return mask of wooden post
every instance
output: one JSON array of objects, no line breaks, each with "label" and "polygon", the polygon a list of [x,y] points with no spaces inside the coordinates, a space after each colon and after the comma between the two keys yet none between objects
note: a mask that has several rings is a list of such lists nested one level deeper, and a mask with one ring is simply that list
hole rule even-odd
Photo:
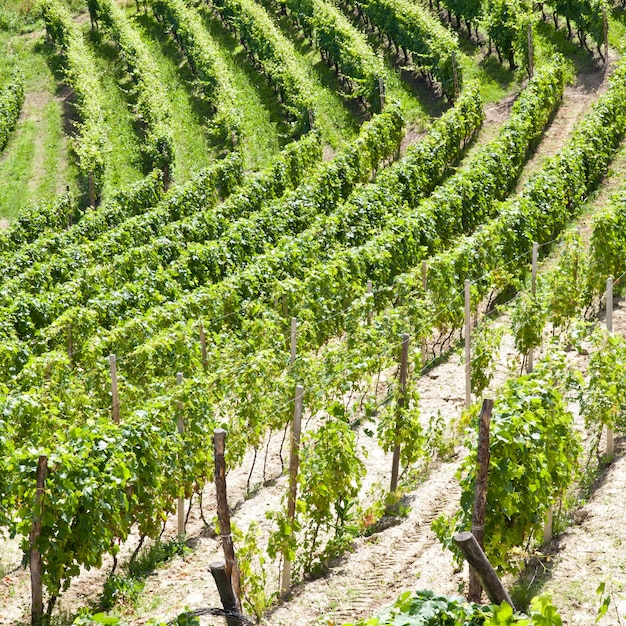
[{"label": "wooden post", "polygon": [[[477,457],[478,470],[476,478],[472,525],[472,533],[482,550],[484,547],[484,536],[485,514],[487,498],[487,487],[490,456],[489,439],[490,422],[494,403],[493,399],[484,399],[479,418],[479,431]],[[482,592],[481,584],[473,569],[470,569],[468,601],[480,603]]]},{"label": "wooden post", "polygon": [[[421,268],[422,274],[422,287],[425,294],[427,287],[427,261],[423,259]],[[426,349],[427,347],[426,338],[423,338],[421,345],[421,366],[423,370],[426,363]]]},{"label": "wooden post", "polygon": [[475,538],[471,532],[462,532],[457,534],[453,537],[453,541],[459,548],[468,562],[471,568],[474,569],[481,584],[491,602],[499,605],[506,601],[510,606],[514,607],[513,603],[511,599]]},{"label": "wooden post", "polygon": [[532,22],[529,22],[527,26],[528,53],[528,70],[529,78],[532,78],[534,74],[534,48],[533,33]]},{"label": "wooden post", "polygon": [[93,173],[91,171],[89,174],[89,188],[90,204],[92,208],[95,208],[96,199],[95,198],[95,189]]},{"label": "wooden post", "polygon": [[[295,518],[295,514],[297,490],[297,479],[299,467],[299,454],[301,430],[301,421],[303,406],[303,397],[304,389],[302,385],[297,385],[295,396],[294,417],[292,425],[290,458],[289,473],[289,484],[287,518],[287,523],[292,526]],[[281,597],[284,597],[289,591],[291,583],[291,563],[283,554],[283,564],[281,588]]]},{"label": "wooden post", "polygon": [[237,606],[238,611],[241,611],[240,594],[240,577],[238,565],[236,559],[231,531],[230,514],[227,500],[225,458],[225,444],[226,432],[223,428],[214,429],[214,435],[213,439],[215,460],[215,477],[217,501],[217,511],[223,550],[225,557],[225,567],[226,573],[231,583]]},{"label": "wooden post", "polygon": [[[613,329],[613,277],[608,277],[606,283],[606,328],[609,333],[612,333]],[[607,456],[612,457],[614,456],[614,432],[613,428],[607,426],[607,431],[606,452]]]},{"label": "wooden post", "polygon": [[[371,296],[373,295],[373,285],[371,280],[367,280],[367,294]],[[370,325],[373,317],[373,311],[369,311],[367,317],[367,321]]]},{"label": "wooden post", "polygon": [[544,528],[543,543],[548,544],[552,540],[553,534],[553,510],[551,506],[547,512]]},{"label": "wooden post", "polygon": [[605,51],[605,64],[609,65],[608,64],[609,58],[609,43],[608,36],[609,24],[607,14],[606,5],[603,9],[603,39]]},{"label": "wooden post", "polygon": [[459,83],[457,66],[455,50],[451,50],[451,58],[453,75],[454,95],[455,101],[459,95]]},{"label": "wooden post", "polygon": [[384,109],[385,105],[385,87],[383,79],[379,77],[378,79],[379,91],[380,103],[380,107],[381,111]]},{"label": "wooden post", "polygon": [[[401,410],[406,402],[406,390],[408,374],[409,335],[405,333],[402,337],[402,346],[400,368],[400,395],[398,401],[398,409]],[[396,432],[395,443],[393,451],[392,466],[390,489],[391,493],[397,490],[398,483],[401,443],[398,432],[398,424],[396,424]]]},{"label": "wooden post", "polygon": [[118,384],[116,362],[116,355],[112,353],[109,357],[111,382],[112,400],[112,418],[115,423],[120,423],[120,414],[119,399]]},{"label": "wooden post", "polygon": [[215,581],[226,616],[227,626],[240,626],[243,621],[237,617],[241,615],[239,608],[238,603],[232,588],[231,582],[226,570],[226,566],[224,562],[213,562],[208,566]]},{"label": "wooden post", "polygon": [[201,354],[202,364],[205,371],[209,368],[208,367],[206,337],[205,330],[201,321],[199,324],[199,335],[201,347]]},{"label": "wooden post", "polygon": [[42,581],[43,567],[42,558],[37,543],[39,537],[41,532],[43,511],[44,493],[45,482],[47,473],[47,456],[41,455],[38,460],[37,469],[35,502],[33,516],[33,522],[29,539],[30,549],[29,557],[31,585],[31,622],[33,626],[41,626],[43,617],[43,590]]},{"label": "wooden post", "polygon": [[72,325],[70,322],[68,325],[68,358],[70,363],[70,367],[73,367],[73,356],[74,352],[73,348],[72,331]]},{"label": "wooden post", "polygon": [[[531,280],[531,292],[534,298],[536,294],[536,282],[538,267],[538,243],[534,241],[532,249]],[[530,373],[533,371],[534,365],[534,351],[532,347],[528,351],[527,372]]]},{"label": "wooden post", "polygon": [[[185,501],[184,497],[179,497],[177,503],[177,520],[178,536],[183,537],[185,533]],[[184,422],[182,416],[183,405],[182,401],[179,401],[177,406],[178,410],[177,429],[178,434],[182,435],[184,432]],[[183,381],[183,373],[178,371],[176,378],[177,385],[182,385]]]},{"label": "wooden post", "polygon": [[466,278],[464,291],[465,301],[465,365],[466,387],[466,407],[469,407],[471,403],[471,298],[470,281]]},{"label": "wooden post", "polygon": [[292,366],[295,362],[297,357],[297,317],[292,317],[291,321],[290,358],[290,363]]}]

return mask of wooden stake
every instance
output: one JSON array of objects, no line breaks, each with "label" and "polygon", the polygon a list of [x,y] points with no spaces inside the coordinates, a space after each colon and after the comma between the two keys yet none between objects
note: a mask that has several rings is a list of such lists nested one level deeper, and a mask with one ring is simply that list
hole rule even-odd
[{"label": "wooden stake", "polygon": [[295,362],[297,357],[297,318],[292,316],[291,323],[290,358],[290,363],[292,366]]},{"label": "wooden stake", "polygon": [[[608,332],[612,334],[613,328],[613,277],[608,277],[606,283],[606,327]],[[607,426],[607,431],[606,452],[607,456],[612,457],[614,456],[614,432],[613,428]]]},{"label": "wooden stake", "polygon": [[473,534],[469,532],[463,532],[455,535],[453,538],[454,543],[458,546],[468,562],[471,568],[474,569],[481,584],[491,602],[499,605],[506,601],[512,607],[514,607],[512,600],[488,560],[485,554],[477,542]]},{"label": "wooden stake", "polygon": [[45,482],[47,473],[47,456],[41,455],[38,460],[37,469],[36,488],[36,492],[33,515],[33,522],[29,539],[30,549],[29,559],[30,567],[31,589],[31,621],[33,626],[41,626],[43,618],[43,589],[42,582],[43,566],[41,554],[37,545],[37,542],[41,532],[43,512]]},{"label": "wooden stake", "polygon": [[206,336],[204,328],[201,321],[199,324],[199,335],[201,347],[201,354],[202,364],[205,371],[208,369],[207,351]]},{"label": "wooden stake", "polygon": [[[371,296],[372,294],[373,296],[373,285],[371,280],[367,280],[367,294]],[[373,310],[372,310],[368,312],[367,319],[368,324],[372,324],[371,323],[373,316]]]},{"label": "wooden stake", "polygon": [[[427,287],[427,264],[426,260],[423,260],[421,269],[422,273],[422,287],[425,294]],[[426,364],[426,347],[427,349],[426,339],[424,338],[421,344],[421,366],[423,370]]]},{"label": "wooden stake", "polygon": [[225,570],[232,587],[237,606],[237,610],[241,612],[240,589],[240,576],[235,554],[227,499],[225,459],[225,442],[226,430],[219,428],[214,430],[215,477],[217,500],[217,510],[220,532],[225,559]]},{"label": "wooden stake", "polygon": [[116,363],[116,355],[112,353],[109,357],[111,382],[112,398],[112,418],[115,423],[120,423],[120,411],[119,400],[118,383]]},{"label": "wooden stake", "polygon": [[[484,547],[484,532],[489,464],[490,459],[489,436],[490,424],[494,400],[484,398],[479,418],[479,431],[477,457],[478,469],[476,478],[472,525],[472,533],[482,550]],[[469,582],[468,601],[480,603],[482,594],[482,588],[479,580],[474,570],[470,570]]]},{"label": "wooden stake", "polygon": [[381,111],[384,109],[385,105],[385,87],[383,79],[379,77],[378,79],[379,91],[380,103],[380,107]]},{"label": "wooden stake", "polygon": [[95,198],[95,189],[93,173],[91,171],[89,174],[89,186],[90,204],[92,208],[95,208],[96,199]]},{"label": "wooden stake", "polygon": [[603,9],[603,37],[605,52],[605,64],[609,65],[608,64],[609,58],[609,42],[608,38],[609,22],[608,20],[606,6]]},{"label": "wooden stake", "polygon": [[[287,523],[292,526],[295,518],[295,514],[297,491],[297,481],[299,466],[299,454],[301,430],[301,420],[303,408],[303,397],[304,389],[302,385],[297,385],[295,395],[294,418],[292,423],[291,442],[289,473],[289,484],[287,518]],[[283,564],[281,588],[281,597],[284,597],[289,591],[291,583],[291,563],[283,554]]]},{"label": "wooden stake", "polygon": [[[409,335],[405,333],[402,337],[402,346],[400,368],[400,396],[398,400],[398,410],[400,411],[406,403],[406,390],[408,375]],[[396,428],[395,443],[393,451],[392,466],[390,490],[393,494],[397,489],[398,483],[401,443],[399,435],[399,423],[396,421]]]},{"label": "wooden stake", "polygon": [[457,65],[456,60],[456,56],[454,50],[451,53],[451,58],[453,75],[454,95],[455,101],[459,95],[459,83]]},{"label": "wooden stake", "polygon": [[227,626],[241,626],[242,620],[237,616],[241,616],[236,598],[232,588],[231,582],[226,570],[226,566],[224,562],[213,562],[208,566],[215,581],[226,616]]},{"label": "wooden stake", "polygon": [[532,24],[530,21],[527,26],[528,52],[528,70],[529,78],[532,78],[534,74],[534,50],[533,31]]},{"label": "wooden stake", "polygon": [[70,363],[70,367],[73,367],[73,356],[74,352],[73,348],[72,331],[72,325],[70,322],[68,325],[68,358]]},{"label": "wooden stake", "polygon": [[[178,536],[181,537],[185,535],[185,501],[184,497],[179,497],[177,504],[177,518]],[[182,401],[178,401],[178,406],[177,431],[181,436],[184,432],[184,422],[182,416],[183,405]],[[183,372],[178,372],[176,377],[177,385],[182,385],[183,381]]]},{"label": "wooden stake", "polygon": [[469,407],[471,403],[471,300],[470,281],[466,278],[465,283],[465,364],[466,388],[466,407]]},{"label": "wooden stake", "polygon": [[551,542],[553,535],[553,509],[549,508],[547,512],[544,528],[543,544],[547,544]]},{"label": "wooden stake", "polygon": [[[531,292],[534,298],[536,294],[536,282],[538,267],[538,243],[534,241],[532,249],[531,282]],[[534,351],[532,347],[528,351],[527,372],[530,373],[533,371],[534,365]]]}]

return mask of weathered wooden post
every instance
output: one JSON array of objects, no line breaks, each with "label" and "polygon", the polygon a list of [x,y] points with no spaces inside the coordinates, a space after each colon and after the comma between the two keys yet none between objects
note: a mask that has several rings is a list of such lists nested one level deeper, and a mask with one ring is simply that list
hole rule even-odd
[{"label": "weathered wooden post", "polygon": [[118,383],[116,361],[116,355],[112,353],[109,357],[111,383],[112,401],[112,418],[115,423],[120,423],[120,413],[119,398]]},{"label": "weathered wooden post", "polygon": [[[295,395],[294,418],[292,424],[291,446],[290,453],[289,476],[288,506],[287,511],[287,523],[293,526],[295,515],[297,491],[297,481],[299,466],[299,455],[301,431],[301,422],[303,407],[303,397],[304,389],[302,385],[297,385]],[[283,554],[283,564],[281,588],[281,596],[285,596],[289,591],[291,583],[291,563],[287,557]]]},{"label": "weathered wooden post", "polygon": [[[534,299],[536,293],[536,282],[538,267],[538,243],[534,241],[532,248],[531,277],[531,293]],[[527,372],[531,373],[534,367],[534,352],[532,347],[528,351]]]},{"label": "weathered wooden post", "polygon": [[[409,335],[405,333],[402,337],[402,345],[399,382],[400,384],[400,395],[398,399],[398,409],[401,410],[406,403],[406,392],[408,373]],[[399,417],[397,417],[395,443],[393,451],[390,492],[396,492],[398,485],[401,443],[399,435]]]},{"label": "weathered wooden post", "polygon": [[466,398],[465,403],[468,408],[471,404],[471,298],[470,281],[466,278],[464,285],[465,309],[465,361],[466,393]]},{"label": "weathered wooden post", "polygon": [[[473,510],[472,533],[480,547],[484,548],[484,532],[488,477],[490,454],[490,424],[494,402],[493,399],[484,399],[479,418],[479,431],[477,457],[477,470]],[[480,582],[474,571],[470,568],[468,601],[480,603],[482,590]]]},{"label": "weathered wooden post", "polygon": [[[184,496],[178,498],[177,505],[177,529],[179,538],[184,536],[185,532],[185,501]],[[182,400],[177,403],[178,412],[177,423],[177,433],[182,436],[184,432],[184,423],[182,415],[183,405]],[[182,385],[183,381],[183,372],[178,372],[176,378],[177,385]]]},{"label": "weathered wooden post", "polygon": [[[613,329],[613,277],[608,277],[606,283],[606,328],[609,333],[612,333]],[[614,457],[614,431],[612,427],[607,427],[606,454],[610,457]]]},{"label": "weathered wooden post", "polygon": [[31,587],[31,620],[32,626],[41,626],[43,618],[43,587],[42,583],[43,567],[42,558],[37,543],[41,532],[43,512],[45,483],[47,472],[47,456],[41,455],[38,459],[37,469],[35,502],[33,516],[33,523],[31,529],[29,541],[29,556]]}]

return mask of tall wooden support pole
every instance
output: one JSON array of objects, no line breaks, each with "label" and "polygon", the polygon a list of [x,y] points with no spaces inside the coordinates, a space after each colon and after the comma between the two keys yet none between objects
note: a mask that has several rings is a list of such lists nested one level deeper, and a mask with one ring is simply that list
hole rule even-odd
[{"label": "tall wooden support pole", "polygon": [[549,508],[546,515],[546,519],[544,527],[543,542],[545,544],[551,543],[553,536],[553,509]]},{"label": "tall wooden support pole", "polygon": [[112,403],[112,418],[115,423],[120,423],[120,414],[119,397],[118,384],[116,360],[116,355],[112,353],[109,357],[111,383]]},{"label": "tall wooden support pole", "polygon": [[[423,259],[421,268],[422,276],[422,287],[425,294],[427,287],[427,262]],[[425,337],[421,343],[421,366],[423,370],[426,364],[426,353],[427,345]]]},{"label": "tall wooden support pole", "polygon": [[88,178],[89,189],[90,203],[91,208],[95,208],[96,203],[95,192],[94,177],[92,172],[90,172]]},{"label": "tall wooden support pole", "polygon": [[[606,282],[606,327],[608,332],[612,334],[613,328],[613,278],[609,277]],[[614,457],[614,431],[612,427],[607,427],[607,431],[606,454],[610,457]]]},{"label": "tall wooden support pole", "polygon": [[[179,496],[177,503],[177,522],[178,536],[183,537],[185,533],[185,501],[184,496]],[[184,423],[182,415],[183,405],[182,401],[179,401],[177,406],[178,410],[177,425],[177,431],[181,436],[184,432]],[[183,381],[183,372],[178,372],[176,377],[177,385],[182,385]]]},{"label": "tall wooden support pole", "polygon": [[30,548],[29,560],[30,566],[31,590],[31,620],[32,626],[41,626],[43,618],[43,590],[42,581],[43,569],[42,558],[37,543],[41,532],[44,500],[44,490],[47,471],[47,456],[41,455],[38,460],[37,469],[35,503],[33,515],[33,521],[29,540]]},{"label": "tall wooden support pole", "polygon": [[454,99],[456,100],[459,95],[459,84],[457,64],[456,55],[453,49],[451,52],[451,60],[453,73],[453,77]]},{"label": "tall wooden support pole", "polygon": [[381,111],[384,109],[385,105],[385,86],[384,82],[382,78],[379,78],[378,81],[379,88],[380,106]]},{"label": "tall wooden support pole", "polygon": [[226,432],[223,428],[214,429],[214,435],[213,439],[215,460],[215,477],[217,501],[217,512],[223,549],[225,558],[226,573],[230,581],[237,604],[237,609],[241,612],[240,591],[240,577],[239,570],[235,555],[227,498],[225,458],[225,444]]},{"label": "tall wooden support pole", "polygon": [[528,70],[529,78],[532,78],[534,74],[534,50],[533,29],[532,24],[530,21],[527,26],[527,34],[528,56]]},{"label": "tall wooden support pole", "polygon": [[[531,281],[531,292],[534,298],[536,294],[536,283],[538,267],[538,243],[534,241],[532,249]],[[532,372],[534,368],[534,351],[532,347],[531,347],[528,353],[527,370],[528,374]]]},{"label": "tall wooden support pole", "polygon": [[[373,296],[373,285],[371,280],[368,280],[366,290],[367,288],[367,294],[371,296]],[[371,324],[373,317],[373,312],[374,311],[370,310],[367,316],[367,320],[368,324]]]},{"label": "tall wooden support pole", "polygon": [[206,336],[204,328],[202,322],[199,325],[199,336],[201,347],[201,358],[203,367],[206,372],[208,368],[207,349]]},{"label": "tall wooden support pole", "polygon": [[603,9],[603,40],[605,51],[605,64],[609,65],[608,64],[609,56],[609,41],[608,37],[609,23],[607,14],[606,5]]},{"label": "tall wooden support pole", "polygon": [[[402,345],[400,367],[400,395],[398,401],[398,407],[400,411],[406,403],[406,391],[408,375],[409,336],[406,332],[402,337]],[[401,443],[399,433],[399,425],[397,422],[396,427],[395,443],[393,451],[390,490],[392,493],[396,491],[398,486],[400,457]]]},{"label": "tall wooden support pole", "polygon": [[297,355],[297,318],[293,316],[291,320],[290,343],[290,364],[292,364],[296,361]]},{"label": "tall wooden support pole", "polygon": [[[484,398],[479,418],[479,431],[477,457],[477,469],[472,524],[472,533],[480,547],[484,549],[484,532],[488,477],[490,456],[489,439],[490,424],[494,400]],[[480,582],[474,570],[470,568],[468,601],[480,603],[482,590]]]},{"label": "tall wooden support pole", "polygon": [[471,403],[471,298],[470,281],[466,278],[464,287],[465,307],[465,366],[466,388],[466,407],[469,407]]},{"label": "tall wooden support pole", "polygon": [[514,607],[513,603],[509,595],[499,579],[495,571],[489,562],[484,552],[478,544],[473,534],[469,532],[463,532],[457,534],[453,537],[453,541],[459,548],[468,562],[470,566],[476,573],[484,590],[492,603],[499,605],[506,601],[510,606]]},{"label": "tall wooden support pole", "polygon": [[[295,398],[294,417],[292,425],[290,457],[289,472],[289,484],[287,518],[287,523],[292,526],[295,518],[296,501],[297,493],[297,481],[299,466],[299,455],[301,431],[301,422],[303,407],[303,397],[304,389],[302,385],[297,385],[296,389]],[[284,597],[289,591],[291,584],[291,563],[285,555],[283,555],[283,564],[281,588],[281,596]]]}]

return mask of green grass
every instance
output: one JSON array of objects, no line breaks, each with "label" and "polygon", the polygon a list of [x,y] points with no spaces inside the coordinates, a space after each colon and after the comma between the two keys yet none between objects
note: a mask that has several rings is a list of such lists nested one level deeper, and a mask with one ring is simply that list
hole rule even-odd
[{"label": "green grass", "polygon": [[43,37],[2,32],[0,36],[0,43],[4,53],[0,63],[0,76],[5,76],[16,66],[24,75],[27,97],[19,122],[0,160],[0,217],[11,220],[25,207],[64,190],[67,185],[75,192],[77,188],[75,169],[71,165],[68,158],[68,142],[64,136],[67,108],[63,106],[63,100],[57,93],[57,82],[46,60],[49,50],[43,42]]},{"label": "green grass", "polygon": [[131,19],[149,50],[159,70],[161,82],[170,104],[171,125],[175,154],[173,172],[173,177],[177,184],[189,180],[193,174],[210,165],[216,158],[203,124],[203,120],[181,75],[177,64],[173,61],[172,56],[177,57],[177,51],[172,49],[174,44],[158,25],[154,19],[146,15],[137,15],[136,19]]},{"label": "green grass", "polygon": [[117,51],[113,44],[105,42],[97,33],[91,33],[86,39],[93,52],[105,96],[102,103],[107,129],[106,133],[109,144],[109,151],[107,155],[103,196],[107,197],[117,186],[134,182],[142,177],[142,159],[140,149],[141,140],[136,131],[134,116],[121,89],[118,81],[124,81],[125,77],[116,63]]}]

